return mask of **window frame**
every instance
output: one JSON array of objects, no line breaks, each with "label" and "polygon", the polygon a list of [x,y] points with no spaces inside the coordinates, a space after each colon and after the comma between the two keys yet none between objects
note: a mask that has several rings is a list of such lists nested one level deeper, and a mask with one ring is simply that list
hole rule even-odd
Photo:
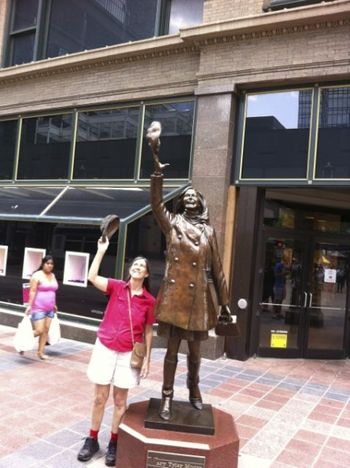
[{"label": "window frame", "polygon": [[[13,47],[13,38],[22,36],[31,32],[34,33],[34,38],[33,57],[31,61],[22,63],[23,65],[40,60],[51,58],[47,56],[50,19],[53,0],[38,0],[38,9],[37,22],[35,26],[13,31],[13,27],[16,7],[15,2],[12,2],[8,9],[7,16],[3,57],[1,67],[8,67],[15,66],[12,61]],[[171,0],[157,0],[156,12],[154,20],[155,28],[154,37],[169,35],[169,29],[171,5]]]},{"label": "window frame", "polygon": [[[0,121],[17,121],[17,128],[15,150],[13,165],[12,178],[0,180],[0,186],[17,185],[41,185],[60,186],[69,184],[69,186],[91,186],[104,184],[106,186],[147,186],[149,183],[149,178],[144,179],[140,177],[140,171],[142,156],[142,151],[144,140],[144,116],[146,107],[152,105],[191,102],[193,103],[193,117],[192,124],[191,145],[188,164],[187,176],[180,178],[171,178],[166,180],[166,184],[170,186],[175,186],[182,185],[190,180],[192,176],[192,168],[194,144],[196,119],[197,99],[194,95],[173,98],[155,99],[147,101],[140,101],[124,103],[117,103],[100,106],[87,106],[76,108],[64,108],[57,110],[24,114],[8,117],[1,117]],[[128,179],[124,178],[114,179],[74,179],[74,169],[77,137],[79,113],[93,111],[95,112],[122,109],[126,108],[139,108],[139,123],[136,139],[136,146],[134,158],[134,169],[132,177]],[[22,134],[22,125],[24,119],[44,117],[50,117],[65,114],[72,114],[72,131],[70,143],[70,151],[68,161],[67,179],[18,179],[18,172]]]},{"label": "window frame", "polygon": [[16,122],[16,132],[14,148],[13,161],[12,173],[12,177],[8,179],[0,179],[0,185],[6,184],[7,183],[12,183],[12,181],[16,179],[15,178],[17,170],[17,158],[19,141],[19,137],[21,129],[20,119],[13,117],[5,118],[7,117],[1,117],[0,119],[0,123],[3,122]]},{"label": "window frame", "polygon": [[[303,86],[288,86],[270,89],[246,90],[242,90],[238,97],[238,116],[237,116],[232,167],[231,180],[232,185],[239,186],[248,186],[248,185],[269,187],[278,186],[297,186],[302,187],[309,186],[339,186],[350,185],[350,178],[324,178],[316,177],[318,136],[320,113],[321,94],[324,89],[333,89],[346,88],[350,90],[350,86],[349,82],[339,82],[341,83],[307,84]],[[245,133],[246,115],[248,99],[248,95],[265,94],[270,94],[276,92],[298,91],[312,89],[313,93],[311,105],[307,167],[307,177],[304,179],[296,179],[280,178],[272,179],[242,178],[242,173]]]},{"label": "window frame", "polygon": [[315,101],[314,91],[312,94],[311,100],[310,117],[309,134],[307,155],[306,174],[305,178],[268,178],[264,179],[256,178],[242,178],[243,166],[244,147],[246,131],[246,126],[248,103],[248,97],[252,95],[265,94],[271,94],[285,92],[301,91],[313,89],[311,86],[302,86],[300,87],[291,87],[266,90],[243,92],[241,98],[238,120],[238,127],[239,138],[237,138],[236,151],[234,178],[234,185],[243,185],[260,183],[274,185],[277,183],[285,182],[292,185],[308,182],[310,175],[310,169],[313,165],[311,159],[312,151],[314,147],[313,134],[314,123],[313,116]]},{"label": "window frame", "polygon": [[23,65],[44,58],[43,49],[42,51],[43,42],[41,39],[43,36],[43,31],[47,29],[51,0],[38,0],[38,6],[37,21],[35,26],[33,26],[16,30],[13,30],[15,15],[15,10],[16,6],[14,1],[10,6],[8,13],[6,35],[6,39],[4,43],[5,50],[3,56],[3,67],[17,66],[13,62],[13,38],[24,36],[30,33],[34,33],[33,56],[31,62],[24,62]]},{"label": "window frame", "polygon": [[335,1],[333,0],[264,0],[262,9],[266,12],[279,10],[289,8],[294,8],[311,5],[314,4]]}]

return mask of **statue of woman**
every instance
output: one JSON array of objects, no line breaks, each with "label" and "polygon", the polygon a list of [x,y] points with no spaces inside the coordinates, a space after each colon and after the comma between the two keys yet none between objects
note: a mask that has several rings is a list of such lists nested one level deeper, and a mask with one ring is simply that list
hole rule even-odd
[{"label": "statue of woman", "polygon": [[158,334],[168,339],[163,375],[162,398],[159,413],[164,420],[169,420],[172,415],[173,390],[179,347],[182,339],[187,340],[189,352],[187,359],[188,371],[187,384],[189,391],[189,401],[196,410],[202,410],[202,399],[199,387],[200,351],[201,341],[208,339],[208,331],[217,325],[217,303],[222,306],[220,314],[229,316],[230,312],[228,305],[229,300],[227,287],[221,263],[214,228],[209,224],[208,211],[204,197],[192,187],[187,187],[179,197],[173,213],[168,211],[162,200],[163,170],[167,165],[160,162],[158,156],[160,144],[159,138],[161,130],[160,122],[153,122],[147,132],[147,138],[151,147],[154,161],[154,172],[151,176],[151,202],[154,215],[166,239],[167,249],[165,275],[159,291],[155,308],[155,315],[158,322]]}]

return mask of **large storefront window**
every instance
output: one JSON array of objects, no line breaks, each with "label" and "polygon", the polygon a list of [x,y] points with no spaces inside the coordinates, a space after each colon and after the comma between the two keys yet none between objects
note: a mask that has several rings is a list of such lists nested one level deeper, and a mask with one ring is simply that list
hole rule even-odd
[{"label": "large storefront window", "polygon": [[72,134],[72,114],[59,115],[29,118],[23,119],[22,126],[19,162],[17,179],[66,179],[68,176],[68,167]]},{"label": "large storefront window", "polygon": [[[193,126],[195,101],[191,99],[150,104],[140,103],[132,104],[128,107],[103,109],[71,110],[59,115],[29,116],[9,121],[0,121],[0,142],[2,147],[0,162],[0,180],[12,181],[33,180],[59,180],[80,181],[103,180],[107,181],[148,179],[153,169],[151,153],[144,135],[147,128],[153,120],[160,120],[163,128],[162,137],[162,152],[170,164],[167,170],[167,179],[189,179],[193,134]],[[18,162],[15,156],[18,151]]]},{"label": "large storefront window", "polygon": [[13,173],[13,169],[15,153],[16,140],[18,121],[0,121],[0,145],[1,149],[0,166],[0,179],[4,180],[8,179],[12,179]]},{"label": "large storefront window", "polygon": [[[145,131],[150,125],[152,121],[160,121],[162,125],[162,133],[161,137],[162,151],[164,162],[171,164],[166,170],[166,178],[183,178],[187,176],[189,170],[191,149],[193,122],[194,106],[194,102],[181,102],[179,103],[172,103],[146,106],[144,126]],[[148,178],[153,171],[153,163],[149,147],[144,137],[140,175],[140,178]]]},{"label": "large storefront window", "polygon": [[103,111],[81,112],[79,114],[77,139],[75,156],[74,175],[74,179],[131,179],[134,175],[134,168],[137,140],[138,124],[140,111],[139,108],[131,108],[127,109],[122,109]]},{"label": "large storefront window", "polygon": [[12,5],[8,47],[5,61],[7,66],[25,63],[40,59],[54,57],[76,52],[135,41],[161,35],[178,33],[179,29],[197,24],[202,21],[204,0],[55,0],[15,0]]},{"label": "large storefront window", "polygon": [[[88,269],[96,252],[97,241],[101,234],[100,225],[103,217],[114,212],[120,219],[119,231],[111,238],[107,254],[104,258],[101,268],[101,276],[123,278],[128,272],[127,265],[132,258],[138,255],[143,255],[150,259],[154,270],[152,292],[157,293],[163,273],[165,241],[151,211],[149,187],[139,188],[108,188],[92,186],[88,187],[28,187],[12,186],[0,188],[0,301],[7,307],[17,307],[23,304],[22,290],[23,284],[28,282],[33,272],[39,267],[41,259],[46,253],[54,256],[56,274],[60,283],[59,311],[71,320],[80,320],[79,317],[86,317],[93,320],[102,318],[105,299],[88,285]],[[165,187],[163,193],[165,202],[170,203],[183,190],[184,186],[170,189]]]},{"label": "large storefront window", "polygon": [[[0,245],[8,245],[8,256],[6,276],[0,277],[0,302],[11,304],[22,304],[22,284],[26,282],[22,277],[22,273],[25,247],[38,248],[45,248],[47,254],[53,255],[55,263],[54,271],[59,283],[59,289],[57,295],[57,302],[59,311],[73,315],[101,319],[107,301],[106,297],[90,285],[86,288],[75,287],[63,284],[65,257],[65,251],[83,252],[89,254],[91,260],[95,254],[99,232],[98,227],[77,225],[69,227],[65,224],[36,223],[28,222],[12,222],[0,221]],[[115,272],[117,244],[118,236],[113,236],[101,267],[101,275],[108,277],[114,277]]]},{"label": "large storefront window", "polygon": [[274,179],[278,178],[295,179],[302,179],[307,177],[307,166],[312,90],[299,91],[293,91],[248,95],[247,100],[247,106],[242,164],[242,179]]},{"label": "large storefront window", "polygon": [[350,89],[345,87],[344,88],[324,89],[321,90],[318,129],[317,152],[316,178],[324,178],[328,179],[341,178],[350,178],[350,166],[349,162],[350,146]]},{"label": "large storefront window", "polygon": [[341,181],[350,181],[350,161],[348,156],[350,152],[350,86],[333,86],[321,87],[316,85],[310,89],[242,94],[239,121],[236,157],[233,178],[235,184],[259,184],[269,186],[288,183],[294,186],[327,185],[341,184]]}]

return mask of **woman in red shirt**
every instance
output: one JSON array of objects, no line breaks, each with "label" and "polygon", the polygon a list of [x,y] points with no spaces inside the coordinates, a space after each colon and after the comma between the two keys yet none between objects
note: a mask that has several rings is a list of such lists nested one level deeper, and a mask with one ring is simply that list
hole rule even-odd
[{"label": "woman in red shirt", "polygon": [[[115,466],[118,434],[118,428],[126,409],[128,390],[139,384],[140,377],[144,378],[148,375],[153,332],[154,316],[153,312],[155,299],[148,291],[149,264],[145,257],[138,257],[134,259],[129,270],[129,278],[127,282],[103,277],[98,275],[100,265],[109,244],[108,240],[103,241],[101,237],[98,242],[97,252],[90,268],[88,278],[96,288],[109,295],[109,300],[101,323],[97,333],[97,338],[87,372],[89,378],[95,385],[95,396],[93,404],[90,435],[86,439],[78,455],[78,461],[88,461],[99,450],[98,435],[111,385],[113,386],[114,411],[112,425],[111,437],[107,450],[105,462],[107,466]],[[138,370],[131,367],[130,362],[133,345],[133,339],[136,343],[145,341],[146,347],[146,354],[142,368]],[[133,330],[133,338],[132,337],[129,310],[129,301]]]}]

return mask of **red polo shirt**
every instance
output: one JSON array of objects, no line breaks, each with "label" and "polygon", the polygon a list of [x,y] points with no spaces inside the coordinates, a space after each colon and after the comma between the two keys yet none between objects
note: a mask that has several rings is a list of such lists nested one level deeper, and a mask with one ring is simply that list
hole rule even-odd
[{"label": "red polo shirt", "polygon": [[[97,335],[103,345],[110,349],[120,352],[126,352],[131,351],[133,347],[128,308],[128,303],[127,294],[130,294],[129,289],[129,283],[119,280],[109,278],[106,292],[109,298],[103,319],[98,330]],[[135,342],[144,342],[143,338],[145,325],[152,325],[155,320],[153,311],[155,303],[155,298],[144,288],[142,294],[130,297],[131,311]]]}]

